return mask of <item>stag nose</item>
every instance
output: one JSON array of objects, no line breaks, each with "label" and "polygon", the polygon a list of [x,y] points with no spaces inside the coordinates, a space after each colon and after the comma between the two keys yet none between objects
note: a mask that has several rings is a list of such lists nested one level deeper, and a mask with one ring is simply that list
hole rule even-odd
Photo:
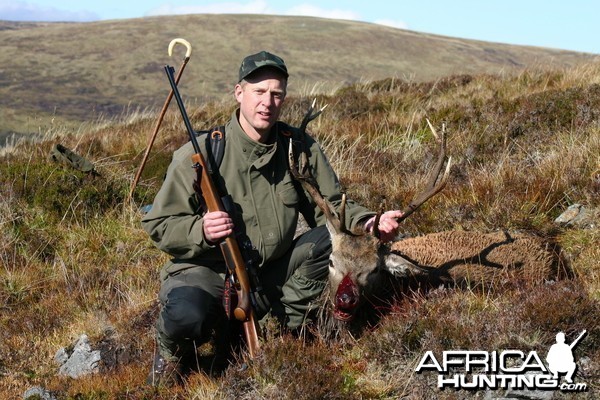
[{"label": "stag nose", "polygon": [[336,296],[337,304],[338,307],[344,309],[351,309],[357,306],[358,302],[358,298],[352,293],[345,292],[341,293],[338,293],[338,296]]},{"label": "stag nose", "polygon": [[339,297],[339,303],[346,306],[350,305],[353,301],[352,296],[346,293],[345,293],[340,296]]},{"label": "stag nose", "polygon": [[351,309],[357,306],[359,300],[358,297],[358,292],[357,288],[355,284],[352,280],[349,275],[346,275],[338,287],[335,298],[336,302],[336,307],[344,309]]}]

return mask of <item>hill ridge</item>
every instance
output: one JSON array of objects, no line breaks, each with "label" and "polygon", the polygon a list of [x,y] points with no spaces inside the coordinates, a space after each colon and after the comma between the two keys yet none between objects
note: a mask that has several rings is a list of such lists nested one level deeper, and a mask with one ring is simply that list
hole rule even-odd
[{"label": "hill ridge", "polygon": [[187,98],[198,100],[221,98],[231,92],[241,59],[252,52],[267,49],[283,57],[290,68],[291,76],[289,90],[292,95],[313,90],[330,91],[347,84],[393,77],[406,80],[427,81],[454,74],[496,73],[540,66],[568,67],[595,59],[592,55],[569,51],[494,43],[441,36],[400,29],[364,22],[307,17],[254,15],[250,14],[192,14],[77,23],[17,22],[0,21],[0,41],[5,44],[0,55],[0,134],[10,132],[38,132],[51,123],[78,123],[99,117],[119,115],[127,107],[159,107],[169,90],[162,68],[165,63],[179,67],[182,54],[167,55],[167,47],[172,38],[181,37],[191,41],[194,51],[182,81],[182,91]]}]

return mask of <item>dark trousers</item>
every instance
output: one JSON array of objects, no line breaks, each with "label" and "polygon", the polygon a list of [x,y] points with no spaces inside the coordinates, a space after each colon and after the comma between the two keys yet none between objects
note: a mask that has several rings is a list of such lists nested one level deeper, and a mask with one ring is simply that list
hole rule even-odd
[{"label": "dark trousers", "polygon": [[[209,340],[211,333],[217,322],[223,318],[225,313],[222,303],[225,269],[224,265],[213,266],[190,264],[189,268],[185,268],[166,276],[162,281],[159,296],[161,307],[157,323],[157,337],[162,356],[168,359],[180,358],[200,344]],[[320,226],[305,233],[296,239],[283,257],[265,264],[260,268],[259,277],[264,293],[270,304],[270,310],[256,310],[259,318],[269,312],[290,329],[296,329],[306,322],[308,311],[315,308],[312,303],[319,298],[325,286],[328,273],[328,261],[331,250],[331,242],[329,234],[325,226]]]}]

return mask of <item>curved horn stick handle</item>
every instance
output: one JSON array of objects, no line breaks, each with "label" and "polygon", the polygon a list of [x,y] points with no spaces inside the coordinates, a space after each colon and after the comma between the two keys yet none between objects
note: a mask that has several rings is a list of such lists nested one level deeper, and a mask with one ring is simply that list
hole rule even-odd
[{"label": "curved horn stick handle", "polygon": [[[171,100],[174,94],[172,89],[171,89],[156,122],[153,133],[150,138],[144,155],[132,184],[128,197],[128,202],[132,201],[134,192],[148,158],[151,149],[158,133],[161,124],[163,120]],[[190,58],[192,52],[192,48],[190,42],[181,38],[176,38],[169,43],[168,50],[168,55],[172,56],[173,49],[177,43],[186,46],[186,54],[181,66],[175,79],[175,83],[178,84],[184,69]]]},{"label": "curved horn stick handle", "polygon": [[191,57],[192,49],[190,42],[182,38],[177,38],[172,40],[169,44],[168,49],[168,56],[172,56],[173,49],[177,43],[182,44],[187,48],[185,56],[187,58]]}]

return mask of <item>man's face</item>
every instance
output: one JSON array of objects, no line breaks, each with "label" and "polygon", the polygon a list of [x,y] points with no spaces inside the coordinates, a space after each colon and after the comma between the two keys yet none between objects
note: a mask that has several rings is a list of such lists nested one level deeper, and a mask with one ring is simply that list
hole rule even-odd
[{"label": "man's face", "polygon": [[239,121],[242,128],[253,140],[266,140],[270,130],[279,117],[286,92],[287,80],[278,72],[269,68],[263,68],[258,70],[248,78],[235,86],[235,95],[236,99],[240,105],[240,112]]}]

